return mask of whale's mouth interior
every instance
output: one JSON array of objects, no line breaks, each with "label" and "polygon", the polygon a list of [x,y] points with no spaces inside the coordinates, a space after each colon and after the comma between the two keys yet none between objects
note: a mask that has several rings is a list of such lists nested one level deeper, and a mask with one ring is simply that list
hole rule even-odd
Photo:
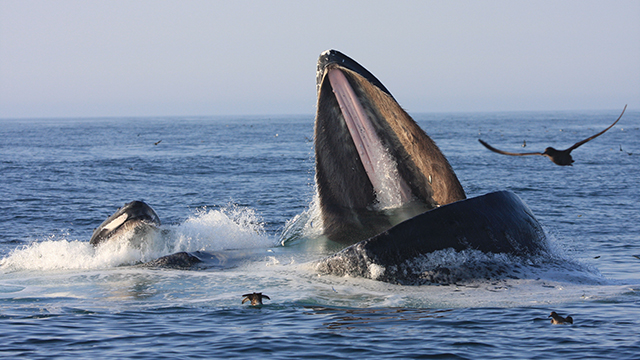
[{"label": "whale's mouth interior", "polygon": [[327,75],[346,124],[368,178],[373,186],[377,202],[376,206],[381,210],[401,207],[411,202],[413,198],[411,190],[404,179],[400,176],[396,162],[382,142],[365,108],[342,71],[336,67],[328,70]]}]

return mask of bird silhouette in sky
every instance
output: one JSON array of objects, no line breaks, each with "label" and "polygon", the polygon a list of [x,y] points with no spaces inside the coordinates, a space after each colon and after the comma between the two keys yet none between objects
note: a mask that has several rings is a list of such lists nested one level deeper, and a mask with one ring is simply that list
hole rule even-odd
[{"label": "bird silhouette in sky", "polygon": [[488,149],[494,152],[501,154],[513,156],[518,156],[539,155],[548,157],[553,162],[558,165],[566,166],[567,165],[571,166],[574,161],[570,153],[575,149],[587,142],[603,134],[617,123],[623,115],[627,106],[626,104],[621,114],[615,122],[602,131],[590,137],[576,143],[567,149],[563,150],[558,150],[552,147],[547,147],[544,152],[536,152],[518,153],[508,152],[497,149],[480,139],[477,140]]}]

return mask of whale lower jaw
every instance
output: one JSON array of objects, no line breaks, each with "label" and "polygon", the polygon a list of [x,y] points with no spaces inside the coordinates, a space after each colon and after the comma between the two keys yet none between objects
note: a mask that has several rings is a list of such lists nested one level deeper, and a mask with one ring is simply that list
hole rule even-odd
[{"label": "whale lower jaw", "polygon": [[526,205],[513,192],[501,191],[452,203],[416,216],[397,225],[386,231],[351,246],[317,263],[316,270],[322,274],[341,276],[361,277],[401,284],[432,283],[448,283],[471,278],[494,277],[498,272],[506,270],[484,264],[475,270],[468,268],[464,271],[456,271],[436,262],[429,269],[419,265],[420,260],[440,251],[477,251],[487,254],[504,254],[517,257],[533,257],[548,254],[549,248],[543,229]]}]

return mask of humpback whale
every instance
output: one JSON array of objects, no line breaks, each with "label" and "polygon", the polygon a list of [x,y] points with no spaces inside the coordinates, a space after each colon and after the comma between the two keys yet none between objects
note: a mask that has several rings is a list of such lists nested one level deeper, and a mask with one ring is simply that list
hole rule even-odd
[{"label": "humpback whale", "polygon": [[[89,243],[96,247],[105,242],[126,235],[130,236],[129,242],[135,246],[139,245],[143,240],[145,236],[153,232],[160,234],[164,239],[171,238],[171,229],[161,229],[161,222],[155,211],[147,204],[141,201],[133,201],[126,204],[105,220],[99,227],[95,229]],[[191,270],[209,268],[228,268],[236,266],[238,262],[259,256],[260,252],[249,250],[236,249],[226,251],[210,252],[200,251],[188,252],[182,251],[163,256],[135,266],[150,268],[167,268],[185,270]]]},{"label": "humpback whale", "polygon": [[[434,142],[400,106],[391,94],[375,76],[351,58],[335,50],[321,53],[317,69],[317,109],[314,132],[316,183],[323,233],[330,241],[340,245],[343,250],[313,263],[318,273],[367,277],[389,282],[411,284],[432,281],[424,273],[412,267],[411,261],[438,251],[452,249],[456,251],[474,250],[523,257],[542,255],[549,252],[543,229],[527,206],[514,194],[508,191],[499,191],[468,199],[452,167]],[[149,206],[141,202],[131,202],[108,218],[94,233],[90,243],[95,244],[115,236],[118,232],[152,228],[160,224],[158,217]],[[140,266],[180,268],[225,267],[234,263],[234,259],[257,255],[250,252],[225,253],[182,252],[162,257]]]},{"label": "humpback whale", "polygon": [[[517,256],[532,256],[548,252],[544,231],[528,207],[513,193],[506,191],[496,192],[468,199],[450,164],[434,142],[400,106],[385,86],[370,72],[354,60],[335,49],[321,53],[317,66],[317,108],[315,124],[316,183],[324,234],[331,240],[350,246],[335,254],[318,262],[316,268],[322,273],[370,277],[396,283],[400,276],[410,283],[412,279],[411,269],[401,267],[407,261],[438,250],[451,249],[458,251],[469,249],[490,253],[504,253]],[[375,276],[371,275],[371,266],[378,266]]]},{"label": "humpback whale", "polygon": [[133,201],[126,204],[105,220],[99,227],[95,229],[89,243],[95,246],[111,238],[116,237],[131,231],[138,233],[144,233],[155,229],[161,225],[159,217],[151,207],[142,201]]}]

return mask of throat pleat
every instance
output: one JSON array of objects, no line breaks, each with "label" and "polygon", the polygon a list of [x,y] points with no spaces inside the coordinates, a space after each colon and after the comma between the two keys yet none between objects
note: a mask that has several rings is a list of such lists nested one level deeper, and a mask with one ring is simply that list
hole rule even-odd
[{"label": "throat pleat", "polygon": [[342,71],[336,69],[329,71],[328,76],[335,95],[348,128],[368,177],[374,187],[379,205],[383,208],[390,208],[402,206],[412,200],[411,190],[399,174],[396,163],[381,142],[372,123],[354,91]]}]

